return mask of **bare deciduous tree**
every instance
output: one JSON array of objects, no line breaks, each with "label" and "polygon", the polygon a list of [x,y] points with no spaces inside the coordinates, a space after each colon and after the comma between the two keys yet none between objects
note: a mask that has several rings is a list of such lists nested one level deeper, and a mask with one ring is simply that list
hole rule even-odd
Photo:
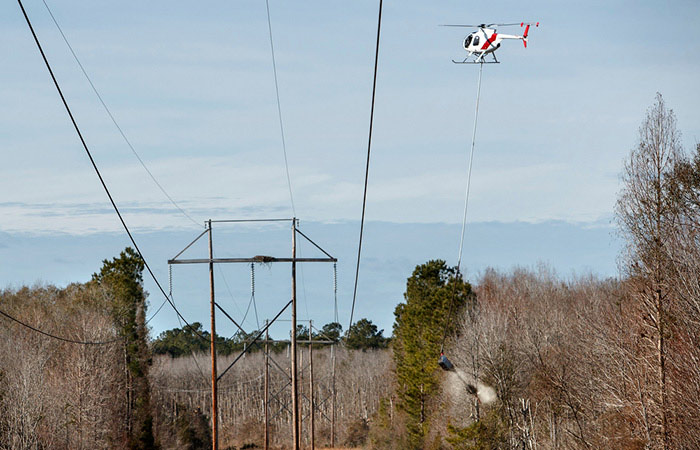
[{"label": "bare deciduous tree", "polygon": [[[391,352],[387,349],[359,351],[336,348],[336,387],[337,402],[336,419],[336,443],[344,443],[353,433],[354,440],[358,438],[356,425],[369,423],[377,412],[383,399],[391,399]],[[211,409],[210,389],[206,372],[209,355],[201,353],[174,359],[166,355],[156,357],[150,374],[160,440],[164,446],[177,446],[175,428],[178,417],[196,409],[208,414]],[[245,355],[222,379],[219,388],[219,422],[222,445],[241,446],[248,444],[262,445],[264,422],[264,355],[260,352]],[[289,445],[291,425],[291,395],[288,376],[290,363],[288,353],[271,353],[270,386],[271,397],[270,402],[271,444],[278,448]],[[328,445],[330,441],[330,421],[332,417],[332,373],[330,347],[313,351],[316,446]],[[298,366],[304,369],[299,385],[302,425],[302,443],[309,444],[308,421],[310,416],[308,370],[308,355],[302,351],[303,359]],[[219,364],[225,368],[237,355],[219,356]]]},{"label": "bare deciduous tree", "polygon": [[637,147],[632,150],[624,168],[622,179],[623,186],[617,204],[617,216],[627,244],[627,257],[624,268],[628,276],[642,315],[640,319],[645,326],[643,333],[650,355],[647,361],[656,374],[657,394],[649,398],[649,414],[653,418],[651,436],[661,449],[668,449],[671,441],[669,425],[668,340],[670,333],[670,305],[673,301],[673,286],[670,278],[672,249],[668,237],[672,235],[677,223],[676,205],[671,194],[674,167],[681,157],[680,134],[676,128],[676,120],[672,110],[667,109],[661,94],[657,94],[655,104],[649,109],[640,129],[640,139]]}]

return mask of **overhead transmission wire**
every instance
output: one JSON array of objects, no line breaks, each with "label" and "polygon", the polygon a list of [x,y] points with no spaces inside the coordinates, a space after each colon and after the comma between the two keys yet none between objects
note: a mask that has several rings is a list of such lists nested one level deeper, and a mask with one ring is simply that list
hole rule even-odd
[{"label": "overhead transmission wire", "polygon": [[145,325],[155,318],[155,317],[161,310],[165,305],[167,303],[167,299],[164,299],[156,310],[144,323]]},{"label": "overhead transmission wire", "polygon": [[[205,380],[209,379],[204,373],[197,359],[191,346],[188,346],[194,363],[198,370],[200,374]],[[174,305],[173,288],[172,265],[169,265],[169,290],[168,294],[170,299]],[[178,316],[177,319],[181,329],[184,328],[181,321]]]},{"label": "overhead transmission wire", "polygon": [[0,314],[8,319],[13,321],[33,331],[48,337],[65,342],[76,344],[89,345],[104,345],[112,343],[121,340],[121,338],[117,338],[105,341],[85,341],[75,340],[68,338],[63,337],[50,333],[44,331],[28,324],[24,322],[1,310],[0,309]]},{"label": "overhead transmission wire", "polygon": [[[277,71],[276,66],[276,60],[274,48],[274,42],[271,21],[271,17],[269,4],[269,0],[266,0],[266,8],[269,38],[274,79],[277,106],[281,139],[288,187],[293,216],[296,217],[296,213],[289,168],[282,114]],[[304,279],[303,268],[301,265],[300,270],[303,298],[307,316],[309,315],[308,304],[306,293],[306,289]],[[257,308],[256,310],[256,321],[257,319]],[[255,302],[254,296],[252,299]]]},{"label": "overhead transmission wire", "polygon": [[[311,317],[309,311],[307,298],[307,294],[304,275],[303,265],[302,263],[299,267],[300,276],[301,280],[302,292],[302,297],[304,304],[305,310],[307,317]],[[297,249],[300,258],[303,257],[302,252],[301,245]]]},{"label": "overhead transmission wire", "polygon": [[365,217],[370,160],[372,136],[376,89],[379,50],[380,46],[381,16],[382,18],[382,0],[379,0],[379,6],[377,30],[374,70],[371,106],[369,126],[366,166],[364,184],[364,188],[362,210],[359,239],[357,257],[352,304],[350,317],[350,321],[348,329],[352,326],[357,293],[360,263],[362,246],[364,225]]},{"label": "overhead transmission wire", "polygon": [[241,309],[235,299],[222,269],[220,263],[217,267],[224,283],[224,285],[231,299],[233,304],[238,311],[239,313],[243,314],[242,310]]},{"label": "overhead transmission wire", "polygon": [[277,106],[282,146],[284,158],[288,188],[292,210],[294,217],[296,217],[296,213],[292,189],[287,153],[282,114],[277,73],[272,30],[269,4],[269,0],[266,0],[266,7],[269,37],[275,87]]},{"label": "overhead transmission wire", "polygon": [[41,0],[62,37],[69,50],[92,89],[102,106],[114,125],[125,142],[146,172],[154,183],[175,208],[194,224],[198,226],[203,226],[198,222],[180,206],[164,188],[149,169],[135,149],[131,142],[127,137],[122,128],[117,121],[94,84],[67,38],[63,30],[57,21],[51,9],[45,0]]},{"label": "overhead transmission wire", "polygon": [[[248,302],[245,312],[242,311],[235,299],[228,283],[221,268],[219,266],[219,271],[227,291],[234,305],[242,317],[240,325],[236,322],[233,323],[239,327],[239,331],[245,331],[240,327],[244,325],[249,313],[255,299],[254,295],[255,289],[254,267],[254,263],[251,263],[251,297]],[[259,322],[257,312],[257,308],[255,305],[255,314],[257,326],[259,330]],[[221,306],[217,304],[217,305],[228,318],[233,319],[223,310]]]},{"label": "overhead transmission wire", "polygon": [[461,230],[460,241],[453,293],[448,314],[445,319],[444,332],[440,351],[443,352],[445,343],[447,337],[449,321],[453,312],[456,294],[457,282],[460,276],[467,219],[473,162],[478,115],[480,99],[480,92],[482,76],[482,72],[484,63],[479,64],[479,73],[477,87],[477,93],[474,120],[472,137],[468,169],[467,184],[465,194],[464,210]]},{"label": "overhead transmission wire", "polygon": [[338,309],[338,304],[337,297],[338,299],[337,293],[338,289],[337,274],[337,263],[334,262],[333,267],[333,278],[334,300],[334,322],[339,324]]},{"label": "overhead transmission wire", "polygon": [[209,341],[198,332],[182,315],[175,305],[170,299],[147,262],[126,223],[113,197],[108,188],[83,136],[57,80],[42,47],[21,0],[17,0],[19,5],[47,69],[49,73],[76,132],[98,178],[108,198],[126,233],[148,272],[162,294],[176,313],[200,339]]},{"label": "overhead transmission wire", "polygon": [[[67,37],[54,15],[46,0],[42,0],[45,7],[52,20],[73,57],[105,111],[123,139],[142,167],[146,172],[153,182],[174,207],[188,219],[197,226],[202,226],[177,203],[156,178],[140,156],[131,142],[126,135],[109,108],[74,50]],[[165,299],[156,310],[145,322],[146,325],[157,316],[167,302]]]}]

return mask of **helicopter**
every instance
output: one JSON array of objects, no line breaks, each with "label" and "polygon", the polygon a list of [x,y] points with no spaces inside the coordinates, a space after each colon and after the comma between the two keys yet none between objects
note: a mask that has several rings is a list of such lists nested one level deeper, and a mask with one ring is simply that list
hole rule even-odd
[{"label": "helicopter", "polygon": [[[463,47],[467,52],[467,57],[460,61],[451,60],[456,64],[483,63],[499,63],[494,52],[501,46],[501,42],[505,39],[515,39],[522,40],[525,47],[527,47],[528,37],[529,31],[531,26],[539,27],[539,22],[531,23],[521,22],[517,23],[498,24],[498,23],[474,25],[453,24],[441,25],[449,27],[475,27],[479,29],[471,33],[464,40]],[[502,26],[517,26],[526,27],[522,36],[505,34],[498,33],[495,27]],[[493,61],[484,60],[487,54],[492,55]]]}]

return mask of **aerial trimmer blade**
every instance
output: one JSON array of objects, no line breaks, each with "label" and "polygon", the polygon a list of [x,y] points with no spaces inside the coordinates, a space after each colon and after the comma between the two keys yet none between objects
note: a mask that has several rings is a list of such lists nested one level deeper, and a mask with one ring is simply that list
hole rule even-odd
[{"label": "aerial trimmer blade", "polygon": [[438,365],[445,371],[454,373],[461,381],[464,385],[466,389],[469,394],[478,396],[479,390],[476,386],[468,381],[467,380],[462,372],[456,369],[452,362],[441,352],[440,356],[438,360]]},{"label": "aerial trimmer blade", "polygon": [[440,356],[438,360],[438,364],[443,370],[448,371],[452,371],[454,370],[454,366],[450,360],[441,352]]}]

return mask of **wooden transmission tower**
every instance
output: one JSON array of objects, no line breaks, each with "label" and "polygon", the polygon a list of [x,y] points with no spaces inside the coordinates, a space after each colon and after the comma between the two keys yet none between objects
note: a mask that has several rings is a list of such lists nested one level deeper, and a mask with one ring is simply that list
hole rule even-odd
[{"label": "wooden transmission tower", "polygon": [[[337,260],[298,229],[298,222],[296,218],[286,219],[221,220],[208,220],[204,231],[174,257],[168,261],[168,265],[179,264],[209,264],[211,336],[210,337],[211,367],[212,409],[212,450],[218,450],[218,395],[217,386],[219,381],[248,350],[252,344],[256,343],[268,329],[291,304],[291,334],[290,338],[291,354],[292,426],[293,450],[300,450],[300,426],[298,388],[297,345],[296,335],[297,321],[296,268],[296,263],[311,262],[327,262],[336,263]],[[216,312],[217,308],[242,331],[242,327],[215,301],[214,284],[214,265],[225,263],[291,263],[291,299],[277,314],[273,319],[269,320],[264,328],[258,332],[254,338],[223,372],[217,375],[216,354]],[[280,222],[291,221],[292,234],[291,257],[278,257],[258,255],[251,257],[232,257],[214,258],[212,228],[212,223]],[[197,259],[180,259],[180,256],[206,234],[208,238],[209,257]],[[314,258],[300,258],[296,257],[297,235],[301,236],[323,253],[326,257]]]}]

